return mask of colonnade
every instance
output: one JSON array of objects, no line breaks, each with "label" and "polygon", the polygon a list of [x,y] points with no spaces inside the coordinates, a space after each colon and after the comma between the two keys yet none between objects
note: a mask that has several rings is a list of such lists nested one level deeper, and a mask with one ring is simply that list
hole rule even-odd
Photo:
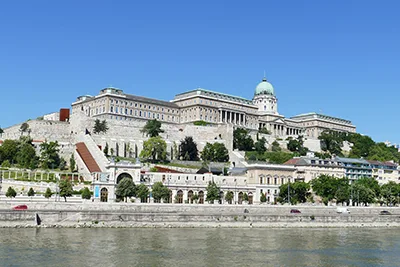
[{"label": "colonnade", "polygon": [[297,128],[288,127],[284,125],[280,124],[272,123],[260,123],[259,125],[260,129],[262,128],[266,128],[267,130],[271,132],[272,135],[283,136],[287,136],[298,135],[302,134],[302,130]]}]

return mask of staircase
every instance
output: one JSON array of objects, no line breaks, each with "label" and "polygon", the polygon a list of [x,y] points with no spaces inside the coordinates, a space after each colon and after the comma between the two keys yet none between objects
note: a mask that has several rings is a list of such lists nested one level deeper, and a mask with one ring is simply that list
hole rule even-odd
[{"label": "staircase", "polygon": [[245,167],[246,163],[243,151],[232,151],[229,153],[229,157],[231,162],[235,162],[235,167]]},{"label": "staircase", "polygon": [[101,170],[90,152],[84,142],[80,142],[76,144],[76,150],[81,158],[85,164],[90,173],[97,172],[101,172]]},{"label": "staircase", "polygon": [[92,157],[97,164],[101,172],[107,172],[107,166],[109,165],[109,161],[102,151],[101,151],[96,143],[90,135],[86,134],[79,134],[76,138],[76,143],[84,143],[87,149],[90,153]]}]

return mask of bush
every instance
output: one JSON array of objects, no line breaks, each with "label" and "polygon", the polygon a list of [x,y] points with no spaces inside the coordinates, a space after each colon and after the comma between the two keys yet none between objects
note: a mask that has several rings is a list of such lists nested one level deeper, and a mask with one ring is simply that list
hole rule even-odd
[{"label": "bush", "polygon": [[51,198],[51,197],[53,194],[50,188],[47,188],[44,195],[46,199],[47,197],[47,199]]},{"label": "bush", "polygon": [[267,200],[266,194],[262,193],[264,194],[261,194],[260,198],[260,202],[265,203]]},{"label": "bush", "polygon": [[17,194],[17,192],[13,189],[15,188],[9,187],[6,193],[6,197],[15,198]]},{"label": "bush", "polygon": [[35,195],[35,190],[34,192],[33,188],[30,188],[28,192],[28,196],[31,197]]},{"label": "bush", "polygon": [[92,191],[91,193],[90,191],[86,186],[81,192],[82,199],[90,199],[92,195]]}]

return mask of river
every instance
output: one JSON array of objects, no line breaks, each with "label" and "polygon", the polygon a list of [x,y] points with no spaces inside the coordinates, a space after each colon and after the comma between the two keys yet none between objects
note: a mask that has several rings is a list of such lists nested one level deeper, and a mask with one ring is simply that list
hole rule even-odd
[{"label": "river", "polygon": [[361,228],[327,229],[303,228],[279,229],[229,229],[215,228],[201,229],[125,228],[98,228],[80,229],[66,228],[62,229],[46,228],[2,228],[0,232],[0,266],[164,266],[400,266],[400,228],[372,229]]}]

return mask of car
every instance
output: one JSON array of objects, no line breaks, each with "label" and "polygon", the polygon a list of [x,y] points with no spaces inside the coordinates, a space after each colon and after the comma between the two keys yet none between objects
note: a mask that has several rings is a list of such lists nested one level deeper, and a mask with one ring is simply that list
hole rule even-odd
[{"label": "car", "polygon": [[13,210],[27,210],[28,209],[27,205],[18,205],[14,207],[13,206]]},{"label": "car", "polygon": [[291,208],[290,213],[301,213],[301,211],[297,209],[292,209]]},{"label": "car", "polygon": [[381,212],[380,210],[380,215],[391,215],[391,213],[390,212],[386,210],[382,210]]}]

